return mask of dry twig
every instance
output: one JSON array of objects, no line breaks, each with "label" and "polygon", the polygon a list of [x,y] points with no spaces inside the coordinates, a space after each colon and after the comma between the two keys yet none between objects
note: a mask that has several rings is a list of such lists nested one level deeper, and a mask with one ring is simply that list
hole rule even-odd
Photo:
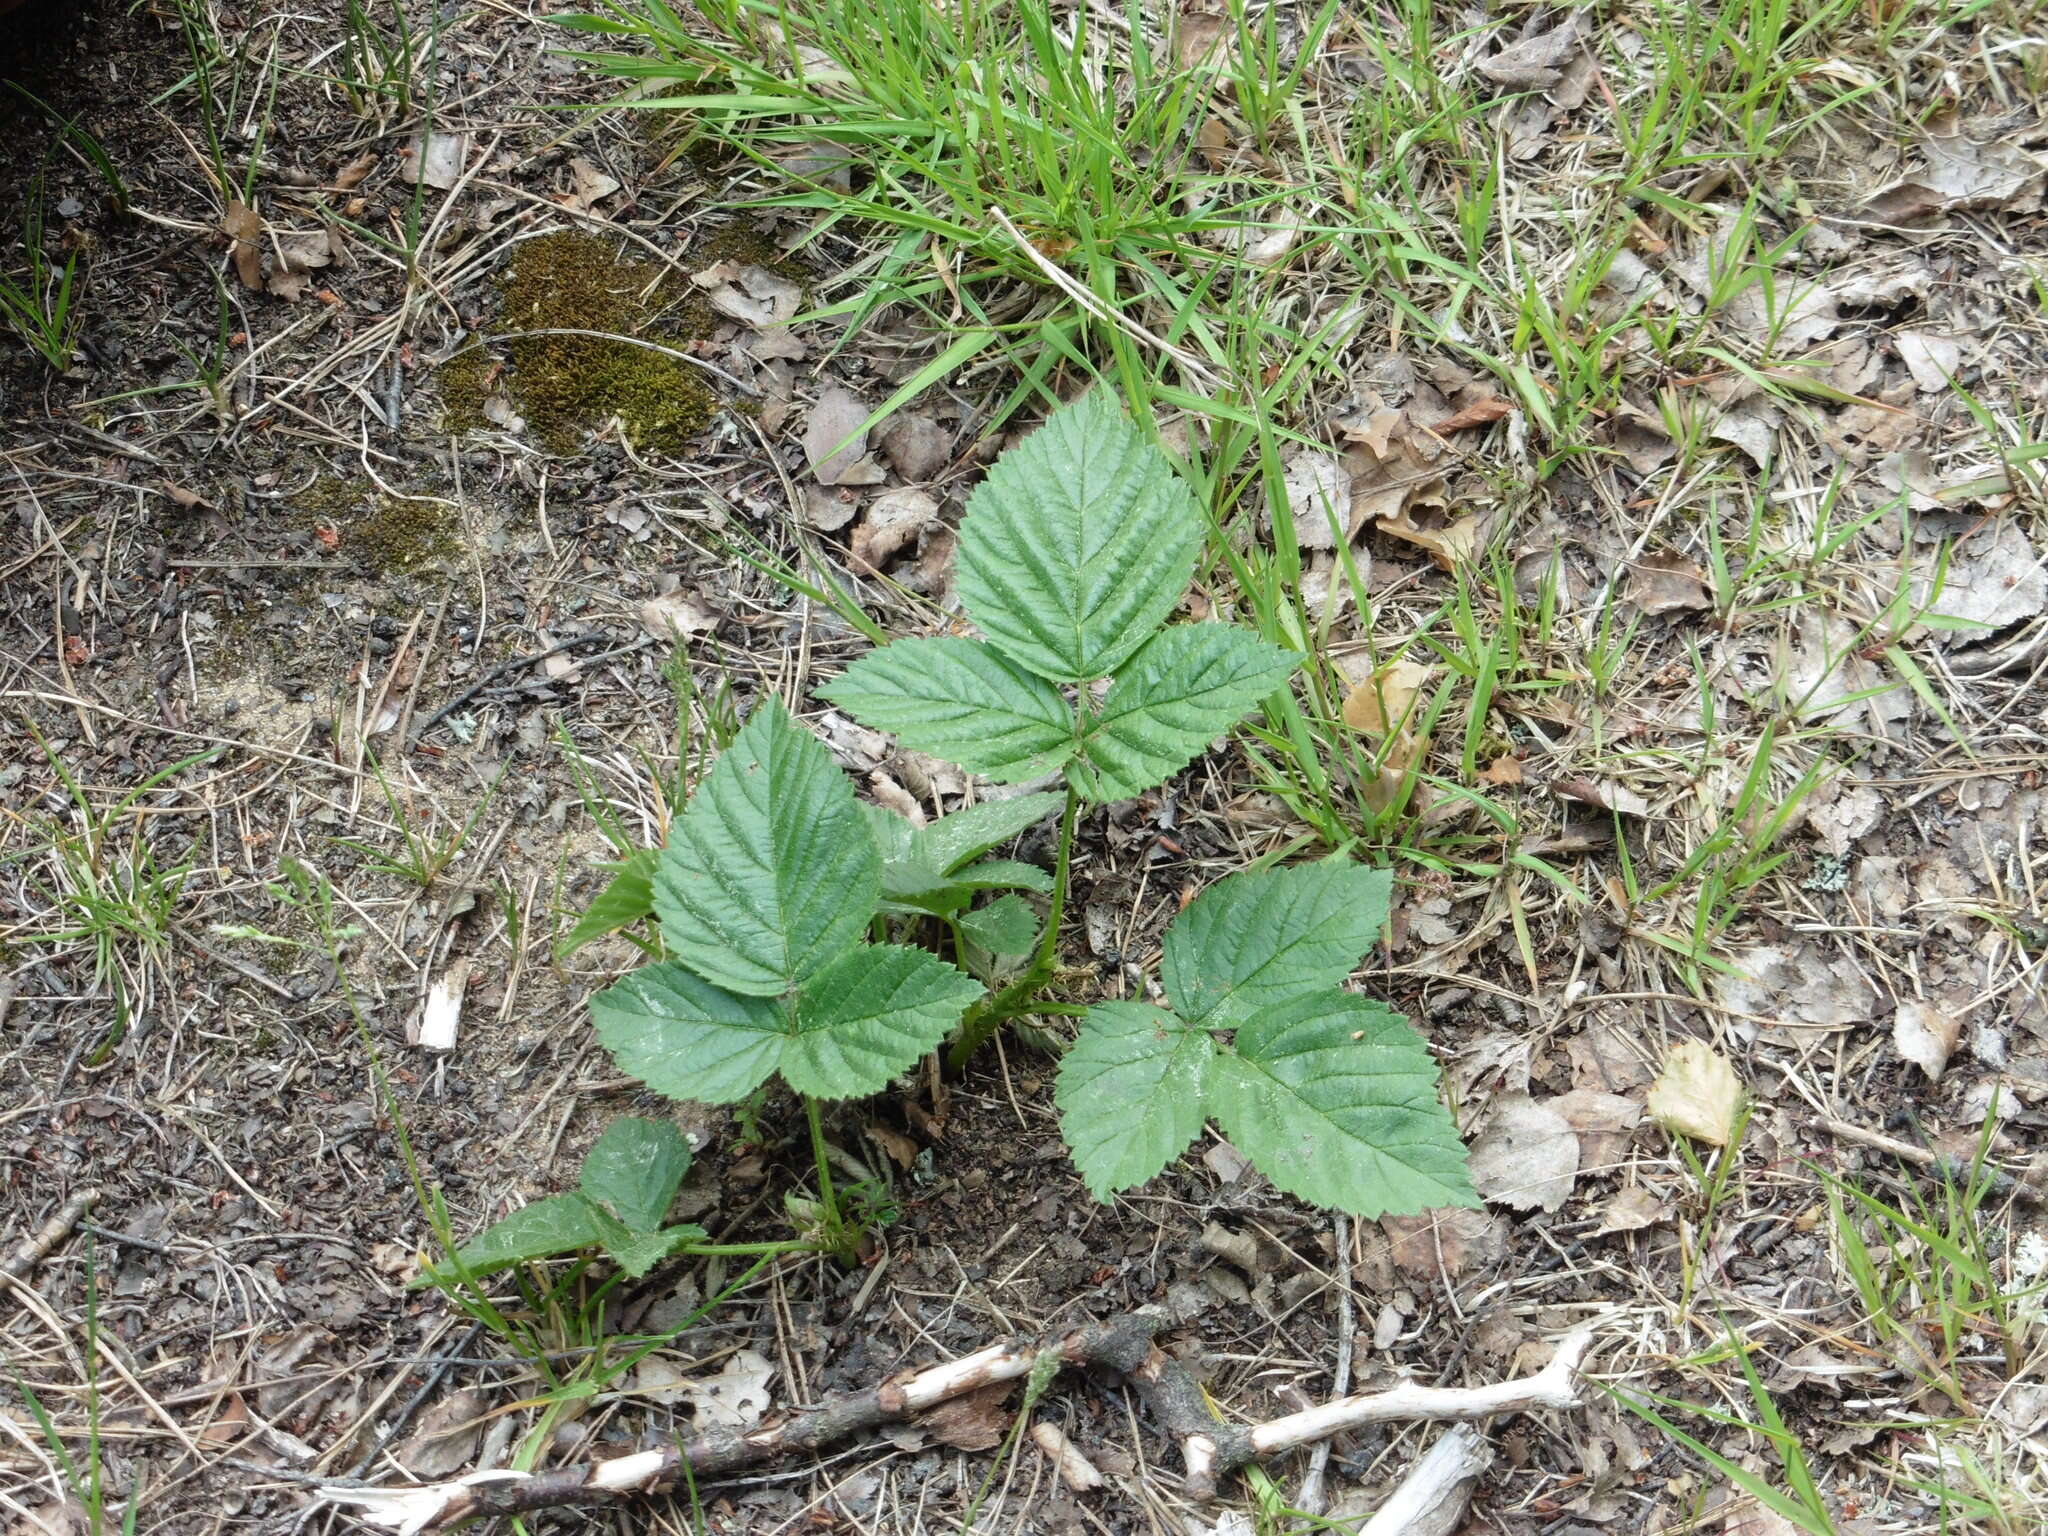
[{"label": "dry twig", "polygon": [[1214,1499],[1220,1479],[1239,1468],[1366,1423],[1398,1419],[1463,1421],[1534,1409],[1571,1409],[1581,1402],[1577,1371],[1592,1343],[1591,1329],[1577,1330],[1559,1342],[1551,1363],[1535,1376],[1478,1388],[1443,1388],[1406,1384],[1374,1394],[1345,1398],[1256,1426],[1227,1425],[1217,1418],[1193,1374],[1153,1342],[1165,1315],[1145,1309],[1078,1328],[1045,1344],[1004,1343],[863,1392],[838,1395],[767,1426],[749,1430],[712,1427],[679,1444],[541,1473],[487,1471],[415,1488],[375,1489],[331,1483],[317,1492],[324,1502],[353,1506],[364,1521],[411,1536],[481,1517],[517,1515],[552,1507],[597,1505],[671,1490],[687,1471],[693,1481],[718,1477],[798,1451],[812,1451],[853,1434],[904,1419],[991,1384],[1024,1378],[1049,1351],[1065,1365],[1090,1365],[1116,1371],[1132,1383],[1165,1430],[1182,1444],[1187,1495],[1198,1500]]}]

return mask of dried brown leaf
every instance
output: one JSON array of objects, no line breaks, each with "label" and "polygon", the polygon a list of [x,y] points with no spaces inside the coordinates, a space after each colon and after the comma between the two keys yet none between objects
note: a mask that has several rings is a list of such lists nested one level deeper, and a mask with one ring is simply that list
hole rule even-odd
[{"label": "dried brown leaf", "polygon": [[265,227],[262,218],[252,207],[238,200],[229,201],[220,226],[231,242],[230,253],[238,278],[247,289],[260,290],[264,287],[260,242]]},{"label": "dried brown leaf", "polygon": [[1005,1404],[1015,1382],[999,1382],[940,1403],[916,1422],[940,1442],[960,1450],[974,1452],[989,1450],[1002,1443],[1007,1433],[1011,1416]]},{"label": "dried brown leaf", "polygon": [[1549,1102],[1539,1102],[1525,1094],[1508,1094],[1494,1100],[1485,1128],[1470,1146],[1468,1168],[1474,1187],[1483,1198],[1519,1210],[1556,1211],[1570,1197],[1580,1165],[1580,1140],[1566,1120]]}]

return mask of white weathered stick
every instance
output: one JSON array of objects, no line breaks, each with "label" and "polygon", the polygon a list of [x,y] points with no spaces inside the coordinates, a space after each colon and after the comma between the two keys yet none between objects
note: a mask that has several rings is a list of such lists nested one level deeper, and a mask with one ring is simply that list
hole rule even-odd
[{"label": "white weathered stick", "polygon": [[1449,1536],[1462,1518],[1476,1482],[1494,1460],[1494,1453],[1484,1437],[1467,1423],[1454,1424],[1413,1468],[1383,1505],[1358,1531],[1358,1536]]},{"label": "white weathered stick", "polygon": [[1499,1414],[1545,1408],[1567,1409],[1579,1406],[1582,1397],[1575,1373],[1592,1343],[1592,1330],[1580,1329],[1559,1342],[1552,1360],[1537,1376],[1474,1388],[1442,1388],[1405,1384],[1376,1393],[1345,1398],[1251,1428],[1249,1439],[1255,1460],[1367,1424],[1391,1420],[1450,1421],[1481,1419]]},{"label": "white weathered stick", "polygon": [[488,1472],[405,1490],[329,1484],[315,1495],[326,1503],[353,1506],[364,1521],[410,1536],[477,1518],[523,1514],[551,1507],[606,1504],[628,1497],[667,1492],[685,1477],[711,1479],[899,1420],[981,1387],[1026,1376],[1048,1354],[1066,1365],[1090,1365],[1119,1373],[1135,1387],[1160,1425],[1182,1445],[1185,1491],[1196,1500],[1212,1499],[1223,1475],[1352,1426],[1394,1419],[1467,1420],[1536,1408],[1569,1409],[1581,1401],[1575,1371],[1592,1343],[1589,1329],[1561,1340],[1551,1363],[1535,1377],[1475,1389],[1402,1385],[1377,1394],[1351,1397],[1250,1428],[1222,1424],[1187,1367],[1152,1342],[1165,1317],[1153,1309],[1142,1309],[1041,1343],[1007,1342],[864,1391],[838,1395],[776,1422],[748,1430],[706,1428],[684,1442],[607,1461],[576,1464],[540,1473]]}]

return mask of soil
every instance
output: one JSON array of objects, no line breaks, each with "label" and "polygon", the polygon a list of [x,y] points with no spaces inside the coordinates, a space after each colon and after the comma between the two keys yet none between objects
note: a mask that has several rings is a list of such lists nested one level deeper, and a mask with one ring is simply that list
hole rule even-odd
[{"label": "soil", "polygon": [[[640,1092],[597,1047],[584,1001],[637,957],[624,939],[553,955],[616,855],[589,806],[607,802],[638,840],[659,835],[672,781],[701,754],[705,700],[796,697],[867,646],[826,608],[796,600],[735,551],[820,559],[895,632],[929,626],[948,535],[925,529],[880,582],[823,520],[791,411],[834,381],[879,397],[924,356],[910,333],[842,353],[822,323],[778,361],[689,284],[735,252],[806,286],[831,284],[827,253],[787,257],[795,226],[725,204],[727,167],[672,153],[637,125],[566,118],[534,104],[603,97],[522,14],[464,12],[440,68],[461,181],[416,195],[436,150],[398,106],[358,110],[314,68],[337,25],[324,4],[220,18],[278,39],[279,87],[240,77],[215,166],[172,7],[77,4],[7,16],[14,78],[93,136],[121,172],[127,207],[22,97],[2,99],[1,230],[41,197],[83,270],[78,364],[59,377],[12,346],[0,352],[0,936],[0,1191],[8,1233],[28,1234],[77,1189],[98,1191],[89,1216],[0,1308],[7,1358],[70,1426],[87,1414],[79,1364],[87,1295],[105,1334],[104,1464],[110,1489],[147,1489],[140,1530],[197,1533],[348,1525],[306,1501],[310,1480],[446,1475],[503,1453],[548,1380],[414,1276],[436,1246],[420,1191],[436,1191],[459,1235],[571,1182],[584,1150],[617,1114],[672,1116],[702,1140],[676,1213],[732,1240],[787,1234],[783,1198],[809,1178],[803,1116],[781,1098],[750,1122]],[[1486,1382],[1539,1368],[1555,1334],[1589,1317],[1616,1321],[1647,1381],[1670,1359],[1650,1296],[1698,1261],[1688,1223],[1614,1228],[1605,1207],[1646,1178],[1675,1205],[1691,1199],[1660,1139],[1630,1123],[1558,1211],[1466,1212],[1354,1229],[1275,1193],[1212,1135],[1164,1176],[1110,1207],[1091,1202],[1065,1155],[1051,1102],[1052,1056],[1013,1035],[970,1069],[829,1113],[830,1138],[889,1187],[894,1212],[856,1266],[792,1261],[720,1298],[737,1271],[675,1262],[601,1302],[609,1327],[663,1329],[718,1298],[661,1356],[679,1374],[716,1370],[741,1346],[768,1358],[777,1407],[1081,1318],[1159,1304],[1176,1318],[1169,1342],[1234,1416],[1264,1419],[1335,1392],[1340,1344],[1358,1346],[1353,1385]],[[1617,932],[1552,905],[1539,919],[1540,989],[1484,888],[1409,869],[1396,948],[1363,981],[1425,1030],[1465,1103],[1502,1084],[1641,1095],[1674,1024],[1712,1012],[1634,985]],[[920,1430],[702,1491],[705,1530],[905,1530],[969,1517],[1026,1531],[1181,1531],[1175,1453],[1114,1380],[1065,1383],[1049,1410],[1110,1481],[1076,1496],[1033,1458],[955,1448]],[[1078,1001],[1139,994],[1167,919],[1210,879],[1292,832],[1222,747],[1170,788],[1084,822],[1067,990]],[[1692,1454],[1600,1401],[1575,1418],[1516,1421],[1473,1509],[1475,1531],[1664,1531],[1726,1491]],[[1742,1207],[1707,1260],[1721,1291],[1796,1309],[1827,1258],[1802,1160],[1860,1167],[1795,1105],[1761,1112]],[[53,942],[57,893],[89,885],[60,845],[113,883],[179,872],[161,935]],[[570,1406],[537,1454],[550,1464],[617,1452],[669,1433],[681,1409],[630,1390]],[[946,444],[921,478],[950,520],[999,437],[966,394],[928,404],[925,426]],[[962,788],[828,710],[809,715],[849,769],[937,804]],[[1400,1477],[1422,1442],[1398,1427],[1343,1437],[1332,1470],[1363,1508]],[[1865,1102],[1928,1100],[1944,1127],[1967,1129],[1967,1086],[1932,1092],[1897,1058],[1861,1057]],[[457,1048],[418,1049],[423,1000],[458,961],[469,975]],[[677,689],[640,611],[676,593],[695,606]],[[1950,797],[1890,826],[1907,858],[1977,822]],[[1788,1414],[1819,1443],[1851,1420],[1805,1378],[1784,1382]],[[44,1503],[32,1427],[0,1455],[0,1493]],[[1530,822],[1560,859],[1601,836],[1547,797]],[[245,283],[222,219],[245,200],[267,221]],[[667,351],[566,336],[491,339],[551,328],[628,332]],[[1552,488],[1561,527],[1589,518],[1569,475]],[[101,808],[150,783],[111,819],[81,815],[63,776]],[[421,1424],[455,1425],[455,1455],[420,1438]],[[681,1502],[626,1522],[694,1518]],[[424,230],[408,281],[407,221]]]}]

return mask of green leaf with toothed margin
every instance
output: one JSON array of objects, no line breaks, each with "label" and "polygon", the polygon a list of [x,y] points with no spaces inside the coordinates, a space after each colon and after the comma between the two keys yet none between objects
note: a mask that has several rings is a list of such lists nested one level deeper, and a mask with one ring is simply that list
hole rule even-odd
[{"label": "green leaf with toothed margin", "polygon": [[1012,662],[1051,683],[1085,683],[1113,674],[1153,635],[1179,602],[1192,577],[1206,525],[1201,508],[1168,459],[1100,390],[1052,414],[1042,426],[1004,453],[970,497],[959,532],[956,577],[961,602],[991,644]]},{"label": "green leaf with toothed margin", "polygon": [[1064,1138],[1089,1190],[1099,1201],[1151,1179],[1194,1140],[1205,1120],[1205,1085],[1217,1052],[1209,1032],[1191,1028],[1166,1010],[1135,1002],[1111,1002],[1089,1009],[1076,1042],[1060,1060],[1055,1095]]},{"label": "green leaf with toothed margin", "polygon": [[1438,1097],[1438,1070],[1423,1041],[1402,1017],[1374,1000],[1331,991],[1260,1015],[1238,1029],[1232,1050],[1219,1056],[1207,1077],[1210,1111],[1235,1146],[1276,1186],[1303,1199],[1369,1219],[1448,1206],[1478,1206],[1455,1125]]}]

